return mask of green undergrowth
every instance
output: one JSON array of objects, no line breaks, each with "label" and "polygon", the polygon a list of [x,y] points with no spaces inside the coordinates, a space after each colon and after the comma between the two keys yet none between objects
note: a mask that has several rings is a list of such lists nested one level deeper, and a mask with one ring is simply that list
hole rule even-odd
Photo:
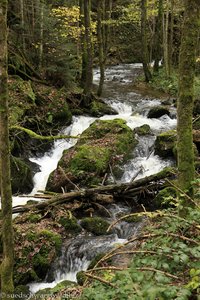
[{"label": "green undergrowth", "polygon": [[[171,209],[149,213],[146,227],[139,238],[137,245],[132,248],[133,254],[133,258],[128,268],[121,271],[106,270],[100,271],[93,271],[92,275],[96,277],[88,287],[84,289],[81,300],[106,300],[110,299],[115,300],[168,300],[172,299],[181,300],[200,300],[200,238],[199,234],[200,228],[200,210],[197,206],[196,208],[189,208],[187,217],[183,218],[179,216],[178,209]],[[99,264],[98,268],[107,265],[104,259],[103,265]],[[104,283],[96,279],[100,276]],[[122,247],[119,251],[123,251]]]},{"label": "green undergrowth", "polygon": [[[178,71],[174,69],[169,77],[166,76],[164,69],[160,69],[158,74],[154,75],[152,81],[148,84],[155,89],[165,93],[167,93],[171,95],[176,97],[178,94]],[[195,98],[199,98],[200,92],[200,77],[199,75],[195,77],[194,86],[194,90]]]}]

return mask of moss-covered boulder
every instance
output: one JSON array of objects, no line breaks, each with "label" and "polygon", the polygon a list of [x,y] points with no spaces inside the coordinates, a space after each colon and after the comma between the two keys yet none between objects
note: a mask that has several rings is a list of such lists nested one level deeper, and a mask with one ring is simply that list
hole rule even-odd
[{"label": "moss-covered boulder", "polygon": [[176,142],[177,137],[176,132],[175,130],[171,130],[160,134],[156,137],[155,146],[155,154],[159,155],[159,156],[164,158],[175,155],[174,154],[174,150]]},{"label": "moss-covered boulder", "polygon": [[169,109],[167,107],[163,106],[156,106],[152,108],[151,108],[149,112],[148,111],[148,116],[146,117],[151,118],[159,118],[164,115],[166,115],[164,114],[170,115]]},{"label": "moss-covered boulder", "polygon": [[82,231],[82,229],[80,225],[79,225],[77,220],[76,218],[72,216],[70,217],[66,215],[67,216],[61,216],[59,220],[58,219],[58,223],[60,223],[65,229],[68,233],[72,233],[76,234]]},{"label": "moss-covered boulder", "polygon": [[[35,226],[30,229],[30,227],[27,233],[23,232],[23,234],[19,232],[15,232],[15,239],[17,239],[15,243],[15,254],[16,252],[14,271],[14,279],[15,285],[23,285],[28,283],[32,281],[39,281],[44,279],[50,267],[56,256],[60,253],[62,242],[61,235],[50,230],[41,230]],[[28,225],[23,225],[26,227]]]},{"label": "moss-covered boulder", "polygon": [[12,192],[15,193],[28,193],[32,190],[33,186],[33,174],[31,169],[29,165],[27,165],[25,161],[23,159],[11,156],[11,178]]},{"label": "moss-covered boulder", "polygon": [[106,232],[109,226],[109,223],[107,221],[100,217],[88,217],[83,219],[82,218],[80,225],[86,230],[98,236],[99,235],[104,235],[108,232]]},{"label": "moss-covered boulder", "polygon": [[111,107],[107,104],[102,101],[98,100],[95,100],[91,102],[90,107],[90,111],[89,111],[91,115],[95,117],[99,117],[104,115],[106,114],[110,115],[117,114],[117,112]]},{"label": "moss-covered boulder", "polygon": [[134,128],[134,132],[138,134],[139,135],[147,135],[151,133],[151,129],[149,125],[147,124],[145,124],[139,127]]},{"label": "moss-covered boulder", "polygon": [[177,192],[175,188],[171,187],[166,187],[159,192],[154,199],[154,203],[156,208],[165,208],[174,207],[175,201],[176,203]]},{"label": "moss-covered boulder", "polygon": [[57,192],[61,192],[63,188],[69,190],[74,188],[72,182],[82,187],[87,186],[97,185],[102,182],[104,176],[109,170],[109,165],[112,165],[113,172],[115,172],[115,167],[127,159],[128,156],[137,143],[133,132],[126,124],[124,120],[118,119],[106,121],[99,120],[95,121],[88,129],[84,131],[76,145],[68,150],[64,151],[63,155],[58,164],[57,169],[52,172],[49,177],[46,188],[48,190]]}]

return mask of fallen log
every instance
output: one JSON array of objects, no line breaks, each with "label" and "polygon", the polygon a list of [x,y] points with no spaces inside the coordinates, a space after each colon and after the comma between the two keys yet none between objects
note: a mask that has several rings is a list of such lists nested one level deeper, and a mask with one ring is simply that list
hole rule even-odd
[{"label": "fallen log", "polygon": [[134,196],[140,193],[144,188],[144,187],[149,188],[153,186],[155,187],[155,183],[163,179],[176,174],[172,168],[166,168],[160,172],[141,179],[139,179],[133,182],[127,183],[113,184],[115,185],[100,186],[86,189],[78,190],[66,193],[53,196],[48,200],[39,202],[39,203],[28,205],[18,206],[13,208],[13,213],[17,213],[26,212],[32,210],[44,210],[49,206],[53,206],[74,200],[75,199],[85,201],[91,200],[94,202],[100,202],[108,204],[113,202],[115,197],[123,196],[127,195]]}]

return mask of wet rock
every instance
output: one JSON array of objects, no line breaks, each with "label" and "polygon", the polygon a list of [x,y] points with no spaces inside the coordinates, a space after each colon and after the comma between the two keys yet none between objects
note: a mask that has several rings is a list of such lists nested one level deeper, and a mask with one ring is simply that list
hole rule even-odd
[{"label": "wet rock", "polygon": [[134,130],[134,132],[138,134],[139,135],[146,135],[151,133],[151,129],[149,125],[147,124],[145,124],[139,127],[136,127]]},{"label": "wet rock", "polygon": [[174,156],[174,149],[176,142],[176,132],[175,130],[171,130],[160,134],[156,137],[155,146],[155,154],[159,155],[159,156],[164,158],[172,156]]},{"label": "wet rock", "polygon": [[104,235],[108,232],[106,232],[109,226],[109,223],[105,220],[103,218],[97,217],[92,218],[89,217],[87,218],[82,219],[80,225],[86,230],[98,236],[99,235]]},{"label": "wet rock", "polygon": [[95,117],[99,117],[105,115],[105,114],[109,115],[113,115],[118,114],[116,110],[115,110],[111,107],[102,101],[92,101],[92,103],[90,105],[90,115]]},{"label": "wet rock", "polygon": [[159,118],[164,115],[167,114],[165,115],[170,115],[169,109],[164,106],[156,106],[152,108],[151,108],[149,112],[147,117],[150,118]]},{"label": "wet rock", "polygon": [[80,225],[79,225],[77,220],[76,218],[72,216],[71,218],[66,216],[62,216],[58,221],[58,223],[60,223],[65,229],[68,233],[70,232],[75,234],[76,232],[76,234],[82,231],[82,229]]}]

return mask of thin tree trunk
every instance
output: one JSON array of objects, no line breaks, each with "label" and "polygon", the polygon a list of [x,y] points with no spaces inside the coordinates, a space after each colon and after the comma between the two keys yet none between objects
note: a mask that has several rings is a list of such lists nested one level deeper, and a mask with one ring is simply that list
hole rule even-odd
[{"label": "thin tree trunk", "polygon": [[170,29],[169,46],[169,76],[170,76],[172,72],[173,60],[173,46],[174,30],[174,0],[171,0],[171,14],[170,25]]},{"label": "thin tree trunk", "polygon": [[39,57],[39,70],[41,70],[43,61],[43,45],[44,29],[44,4],[42,0],[40,3],[40,36]]},{"label": "thin tree trunk", "polygon": [[[84,0],[84,18],[85,32],[86,50],[87,54],[86,65],[86,78],[84,88],[84,96],[85,94],[87,99],[91,94],[92,90],[93,78],[93,54],[91,26],[91,22],[90,11],[91,5],[90,0]],[[87,107],[88,104],[89,103],[85,103]]]},{"label": "thin tree trunk", "polygon": [[112,13],[113,1],[111,0],[105,0],[105,22],[106,20],[105,29],[104,46],[105,60],[109,50],[109,44],[111,32],[111,25],[107,23],[111,20]]},{"label": "thin tree trunk", "polygon": [[84,9],[83,0],[79,0],[80,14],[80,25],[79,25],[81,29],[81,34],[80,39],[81,49],[82,63],[81,74],[80,78],[81,80],[80,84],[82,88],[84,88],[86,77],[86,62],[87,58],[86,47],[85,34],[83,33],[84,21]]},{"label": "thin tree trunk", "polygon": [[8,110],[7,73],[7,0],[1,0],[0,7],[0,172],[1,194],[2,216],[2,227],[3,259],[0,270],[1,276],[1,299],[6,300],[12,298],[13,289],[13,248],[14,250],[13,241],[12,212],[12,195],[10,177],[10,160],[9,141],[8,118]]},{"label": "thin tree trunk", "polygon": [[[186,192],[191,196],[193,196],[193,190],[191,184],[194,179],[195,174],[194,161],[194,156],[192,132],[192,119],[194,99],[194,86],[195,64],[199,26],[199,21],[200,17],[199,15],[200,7],[199,0],[185,0],[185,11],[181,45],[179,65],[179,91],[177,112],[178,116],[177,133],[177,144],[178,166],[178,181],[180,189]],[[187,199],[183,198],[183,204],[186,208],[189,205]]]},{"label": "thin tree trunk", "polygon": [[20,10],[21,20],[22,36],[22,47],[24,53],[25,51],[25,36],[24,38],[25,31],[25,27],[24,12],[24,0],[20,0]]},{"label": "thin tree trunk", "polygon": [[98,48],[100,73],[100,79],[97,94],[99,96],[101,96],[104,82],[105,74],[104,55],[103,35],[102,27],[102,23],[103,7],[104,9],[102,0],[97,0],[97,32]]},{"label": "thin tree trunk", "polygon": [[146,26],[147,20],[147,0],[141,0],[141,32],[142,50],[142,60],[144,73],[145,77],[145,81],[148,82],[150,81],[152,77],[151,72],[150,72],[148,63],[149,63],[148,55],[147,38]]},{"label": "thin tree trunk", "polygon": [[164,59],[164,63],[165,73],[168,78],[169,76],[169,43],[168,35],[169,21],[169,0],[167,0],[166,7],[166,12],[167,13],[163,14],[163,47]]},{"label": "thin tree trunk", "polygon": [[155,37],[155,51],[154,49],[155,55],[154,72],[157,73],[159,69],[159,62],[162,56],[161,52],[162,44],[162,28],[163,10],[163,0],[158,0],[158,14],[156,22]]}]

